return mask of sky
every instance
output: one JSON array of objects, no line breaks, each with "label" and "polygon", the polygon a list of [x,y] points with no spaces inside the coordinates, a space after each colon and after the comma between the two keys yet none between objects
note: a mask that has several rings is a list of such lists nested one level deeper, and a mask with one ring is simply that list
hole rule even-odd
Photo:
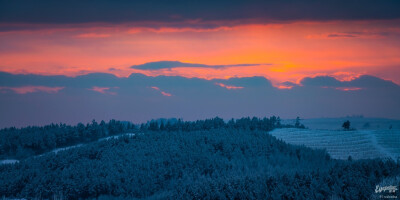
[{"label": "sky", "polygon": [[[354,1],[256,1],[221,0],[217,1],[163,1],[159,0],[145,1],[54,1],[0,0],[0,71],[9,76],[32,75],[57,79],[84,77],[91,74],[107,74],[118,80],[130,79],[132,74],[141,74],[151,81],[164,76],[184,81],[201,79],[215,87],[223,88],[230,92],[248,89],[243,85],[228,85],[219,80],[245,80],[249,77],[263,77],[280,93],[297,93],[292,98],[299,99],[311,94],[298,92],[305,80],[318,80],[323,77],[334,82],[346,83],[372,76],[382,81],[395,84],[388,93],[395,93],[400,82],[400,1]],[[51,95],[41,102],[47,102],[69,88],[61,80],[55,85],[48,82],[38,85],[23,81],[13,86],[11,78],[0,82],[0,95],[13,95],[22,99],[33,93]],[[274,114],[292,118],[298,115],[306,117],[336,117],[351,114],[363,114],[400,119],[399,111],[372,112],[373,108],[319,113],[311,108],[300,113],[296,109],[286,110],[282,106],[282,111],[271,112],[265,111],[265,115]],[[84,98],[94,92],[108,96],[120,96],[122,85],[114,86],[100,83],[101,78],[79,95]],[[111,115],[117,118],[143,120],[159,117],[184,117],[196,119],[195,115],[187,115],[188,109],[177,113],[164,107],[165,113],[137,117],[140,113],[125,116]],[[368,88],[343,84],[339,86],[319,86],[328,91],[340,91],[349,96],[357,96],[359,91]],[[150,83],[144,87],[154,92],[159,91],[161,95],[158,100],[168,97],[173,100],[174,94],[162,90],[162,86]],[[370,92],[369,96],[377,103],[393,100],[392,106],[399,106],[396,95],[379,99]],[[227,110],[196,115],[199,117],[229,116]],[[18,101],[2,102],[1,107],[19,107]],[[109,118],[105,115],[89,115],[81,120]],[[54,116],[41,116],[39,124],[50,122]],[[63,101],[63,106],[72,107],[72,101]],[[146,94],[130,94],[146,100]],[[250,109],[242,115],[258,115]],[[39,107],[28,107],[29,112],[37,112]],[[224,101],[236,101],[227,94]],[[10,121],[2,126],[19,124]],[[210,103],[216,99],[202,97]],[[255,101],[256,96],[249,96],[249,101]],[[23,124],[29,124],[31,120],[27,118]],[[111,104],[107,101],[103,101],[105,107]],[[58,120],[72,121],[66,117]],[[243,98],[238,94],[234,94],[235,98]],[[152,102],[143,100],[142,105]],[[207,89],[199,87],[200,93]],[[67,93],[68,97],[78,95]],[[190,108],[191,102],[185,102]],[[299,107],[304,105],[293,103]],[[327,102],[317,102],[322,105]]]}]

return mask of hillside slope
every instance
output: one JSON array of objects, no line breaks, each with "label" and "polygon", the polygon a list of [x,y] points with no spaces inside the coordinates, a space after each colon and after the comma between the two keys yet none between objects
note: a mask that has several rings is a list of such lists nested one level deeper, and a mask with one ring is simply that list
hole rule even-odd
[{"label": "hillside slope", "polygon": [[350,156],[354,159],[385,158],[391,158],[395,160],[400,156],[400,130],[357,130],[353,131],[331,130],[323,130],[301,129],[290,128],[286,129],[276,129],[270,132],[270,134],[291,144],[302,145],[317,149],[326,149],[329,154],[334,158],[341,159],[346,159]]}]

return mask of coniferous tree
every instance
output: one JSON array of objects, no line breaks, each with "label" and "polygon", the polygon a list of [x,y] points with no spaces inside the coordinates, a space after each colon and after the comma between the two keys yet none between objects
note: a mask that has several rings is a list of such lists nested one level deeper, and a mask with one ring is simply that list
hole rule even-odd
[{"label": "coniferous tree", "polygon": [[300,127],[300,119],[301,118],[297,117],[295,123],[295,127],[298,128]]},{"label": "coniferous tree", "polygon": [[350,130],[350,121],[348,120],[344,122],[342,126],[345,130]]}]

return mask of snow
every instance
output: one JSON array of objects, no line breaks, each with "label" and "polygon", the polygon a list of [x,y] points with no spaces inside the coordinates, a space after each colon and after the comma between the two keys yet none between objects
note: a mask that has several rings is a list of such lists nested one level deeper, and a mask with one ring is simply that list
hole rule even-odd
[{"label": "snow", "polygon": [[303,145],[317,149],[326,149],[329,154],[334,158],[339,159],[346,159],[350,156],[354,159],[383,158],[391,158],[396,160],[400,155],[400,129],[394,130],[357,130],[353,131],[331,130],[300,129],[289,128],[287,129],[276,129],[270,132],[270,134],[288,143],[298,145]]},{"label": "snow", "polygon": [[75,145],[61,148],[57,148],[51,151],[52,152],[56,153],[56,154],[60,151],[64,151],[70,149],[80,147],[84,145],[85,144],[77,144],[79,145]]},{"label": "snow", "polygon": [[111,136],[103,138],[98,139],[98,141],[101,141],[113,139],[117,139],[123,136],[127,136],[132,137],[130,136],[135,136],[135,133],[126,133],[126,134]]},{"label": "snow", "polygon": [[14,164],[19,162],[19,160],[9,159],[5,159],[7,160],[0,160],[0,165],[7,164]]},{"label": "snow", "polygon": [[[79,144],[75,145],[61,148],[58,148],[46,153],[37,156],[42,156],[49,153],[56,153],[56,154],[61,151],[65,151],[70,149],[77,148],[87,145],[88,144]],[[98,139],[97,141],[103,141],[108,140],[106,141],[113,139],[117,139],[124,136],[128,136],[130,137],[135,135],[135,133],[125,133],[125,134],[110,136]]]}]

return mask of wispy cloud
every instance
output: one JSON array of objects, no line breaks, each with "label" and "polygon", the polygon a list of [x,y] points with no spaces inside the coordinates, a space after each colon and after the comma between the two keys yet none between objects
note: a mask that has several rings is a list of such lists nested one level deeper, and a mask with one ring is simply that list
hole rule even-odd
[{"label": "wispy cloud", "polygon": [[331,33],[333,34],[328,34],[327,37],[330,38],[352,38],[357,37],[359,36],[354,34],[340,33]]},{"label": "wispy cloud", "polygon": [[366,75],[363,73],[348,72],[342,71],[337,71],[339,72],[335,72],[330,75],[331,76],[338,80],[343,81],[350,81],[355,79],[363,75]]},{"label": "wispy cloud", "polygon": [[347,91],[355,91],[360,90],[363,88],[355,87],[339,87],[335,88],[336,90]]},{"label": "wispy cloud", "polygon": [[269,65],[271,64],[238,64],[218,65],[210,65],[194,63],[186,63],[178,61],[159,61],[155,62],[150,62],[138,65],[135,65],[130,68],[144,70],[150,70],[169,69],[174,68],[183,67],[208,68],[218,68],[235,67],[244,66],[242,67],[249,66]]},{"label": "wispy cloud", "polygon": [[[110,87],[99,87],[95,86],[87,90],[90,90],[104,94],[107,94],[116,95],[116,92],[111,92],[110,89],[113,89]],[[113,87],[113,88],[117,88],[118,87]]]},{"label": "wispy cloud", "polygon": [[83,33],[85,34],[80,34],[75,37],[79,38],[106,38],[112,36],[109,34],[93,33]]},{"label": "wispy cloud", "polygon": [[172,95],[173,94],[162,91],[159,87],[153,86],[151,87],[149,87],[155,90],[160,91],[160,93],[164,96],[166,96],[171,97]]},{"label": "wispy cloud", "polygon": [[306,36],[307,39],[350,39],[354,38],[369,39],[375,39],[384,38],[390,34],[387,32],[364,31],[354,31],[352,32],[335,32],[319,34],[314,34]]},{"label": "wispy cloud", "polygon": [[222,83],[214,83],[219,86],[230,90],[233,89],[242,89],[245,87],[238,86],[226,85]]},{"label": "wispy cloud", "polygon": [[279,89],[291,89],[294,87],[292,86],[279,85],[275,86]]},{"label": "wispy cloud", "polygon": [[215,26],[217,27],[209,27],[211,28],[203,27],[160,27],[156,28],[148,27],[139,27],[131,28],[126,32],[129,34],[134,34],[146,32],[163,33],[176,33],[191,32],[200,33],[209,32],[228,31],[233,29],[233,27],[219,26]]},{"label": "wispy cloud", "polygon": [[281,83],[274,85],[274,86],[279,89],[291,89],[296,86],[300,86],[299,85],[293,82],[287,81]]},{"label": "wispy cloud", "polygon": [[20,87],[0,87],[0,91],[6,92],[4,91],[10,90],[18,94],[24,94],[38,92],[55,93],[56,93],[64,88],[65,87],[56,87],[38,86],[24,86]]},{"label": "wispy cloud", "polygon": [[165,96],[169,96],[168,97],[172,96],[172,94],[161,91],[161,94]]}]

